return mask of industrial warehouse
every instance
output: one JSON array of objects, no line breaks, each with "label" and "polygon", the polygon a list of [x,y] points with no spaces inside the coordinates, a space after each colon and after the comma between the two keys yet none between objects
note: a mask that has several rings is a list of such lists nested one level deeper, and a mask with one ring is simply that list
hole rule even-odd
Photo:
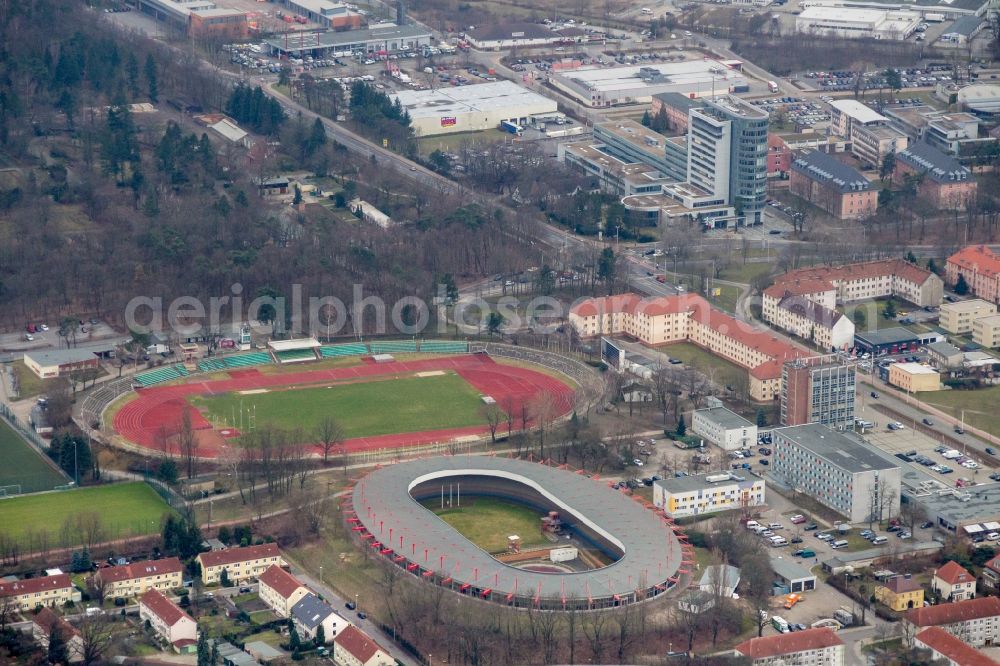
[{"label": "industrial warehouse", "polygon": [[551,82],[553,86],[586,105],[593,107],[607,107],[620,105],[650,103],[654,95],[675,92],[691,98],[748,91],[748,83],[739,70],[741,63],[734,61],[725,62],[707,59],[681,62],[617,67],[587,67],[551,76]]},{"label": "industrial warehouse", "polygon": [[418,137],[460,132],[480,131],[499,127],[504,120],[521,126],[534,116],[549,115],[557,113],[557,103],[509,81],[498,81],[476,85],[444,88],[436,90],[404,91],[392,95],[410,114],[414,131]]},{"label": "industrial warehouse", "polygon": [[397,25],[393,24],[382,24],[372,28],[339,32],[305,32],[266,39],[271,55],[299,57],[310,55],[315,57],[349,55],[356,53],[393,53],[401,51],[416,50],[431,44],[431,35],[428,30],[412,24]]}]

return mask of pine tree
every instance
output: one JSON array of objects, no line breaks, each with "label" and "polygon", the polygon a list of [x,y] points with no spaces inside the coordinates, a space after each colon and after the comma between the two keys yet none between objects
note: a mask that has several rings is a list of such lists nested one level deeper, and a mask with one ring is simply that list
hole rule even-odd
[{"label": "pine tree", "polygon": [[314,643],[317,646],[322,646],[326,644],[325,630],[322,624],[319,624],[316,629],[316,633]]},{"label": "pine tree", "polygon": [[757,410],[756,419],[756,425],[759,427],[765,427],[768,425],[767,421],[767,417],[765,411],[761,408]]},{"label": "pine tree", "polygon": [[145,63],[144,72],[147,83],[148,97],[153,104],[158,103],[158,79],[156,62],[152,54],[148,54]]},{"label": "pine tree", "polygon": [[210,662],[210,651],[207,640],[207,632],[201,631],[198,636],[197,649],[197,666],[209,666]]},{"label": "pine tree", "polygon": [[969,293],[969,286],[963,275],[960,274],[954,288],[955,293],[959,295],[965,295]]},{"label": "pine tree", "polygon": [[50,664],[67,664],[69,656],[66,638],[62,635],[62,631],[57,624],[52,624],[48,639],[48,648],[47,659]]},{"label": "pine tree", "polygon": [[645,127],[649,128],[651,126],[652,122],[651,116],[648,110],[645,110],[641,119],[641,124]]},{"label": "pine tree", "polygon": [[295,626],[293,620],[289,618],[288,622],[289,640],[289,651],[296,652],[301,648],[301,641]]},{"label": "pine tree", "polygon": [[686,432],[686,425],[685,420],[683,415],[680,415],[677,424],[675,432],[677,436],[681,437],[685,436]]},{"label": "pine tree", "polygon": [[220,578],[220,585],[225,588],[231,587],[232,583],[229,576],[228,569],[223,568]]}]

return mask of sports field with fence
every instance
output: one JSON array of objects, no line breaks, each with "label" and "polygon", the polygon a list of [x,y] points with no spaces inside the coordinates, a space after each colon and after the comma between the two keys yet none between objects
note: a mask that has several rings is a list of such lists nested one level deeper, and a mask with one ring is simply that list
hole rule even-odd
[{"label": "sports field with fence", "polygon": [[8,487],[17,484],[21,493],[28,493],[51,489],[66,482],[65,478],[45,460],[39,452],[26,442],[4,421],[0,418],[0,458],[3,462],[0,466],[0,489],[6,489],[6,493],[0,490],[0,497],[14,493],[17,489]]}]

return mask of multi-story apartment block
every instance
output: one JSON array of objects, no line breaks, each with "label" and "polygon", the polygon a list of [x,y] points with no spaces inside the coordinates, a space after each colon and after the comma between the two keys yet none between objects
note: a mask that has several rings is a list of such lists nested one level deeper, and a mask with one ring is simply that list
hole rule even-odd
[{"label": "multi-story apartment block", "polygon": [[751,666],[845,666],[845,651],[843,642],[831,628],[815,628],[792,633],[787,633],[750,639],[736,646],[735,650],[737,654],[750,659]]},{"label": "multi-story apartment block", "polygon": [[976,581],[975,577],[955,561],[949,561],[935,571],[931,585],[941,598],[947,601],[960,601],[976,597]]},{"label": "multi-story apartment block", "polygon": [[831,127],[835,133],[851,142],[852,153],[868,168],[877,168],[888,153],[905,149],[909,143],[907,135],[889,126],[889,119],[871,108],[855,100],[842,99],[831,102]]},{"label": "multi-story apartment block", "polygon": [[9,581],[0,580],[0,600],[8,600],[11,605],[20,611],[28,611],[40,606],[43,607],[60,605],[72,599],[74,590],[69,575],[65,574],[56,574],[47,576]]},{"label": "multi-story apartment block", "polygon": [[919,142],[897,153],[893,181],[901,185],[909,178],[917,179],[917,195],[938,209],[958,210],[965,209],[975,201],[977,193],[977,183],[970,170],[953,157],[924,142]]},{"label": "multi-story apartment block", "polygon": [[983,299],[996,303],[1000,303],[1000,257],[988,247],[984,245],[977,245],[966,247],[949,257],[946,264],[946,278],[950,285],[955,285],[958,281],[958,277],[962,276],[973,294]]},{"label": "multi-story apartment block", "polygon": [[812,342],[825,351],[850,348],[854,345],[855,326],[851,319],[838,311],[812,299],[809,294],[797,294],[788,288],[789,284],[773,285],[764,291],[770,309],[764,319],[777,327]]},{"label": "multi-story apartment block", "polygon": [[832,310],[838,304],[847,304],[879,298],[894,297],[901,298],[921,307],[940,304],[943,296],[943,281],[932,272],[900,259],[875,261],[837,266],[821,266],[798,269],[777,277],[772,288],[765,293],[762,305],[763,315],[766,321],[776,318],[777,302],[788,292],[807,297]]},{"label": "multi-story apartment block", "polygon": [[763,505],[765,501],[765,482],[762,478],[756,477],[749,479],[726,471],[675,478],[668,478],[655,481],[653,486],[654,494],[653,499],[654,505],[673,517],[700,515],[722,511]]},{"label": "multi-story apartment block", "polygon": [[856,170],[826,153],[818,151],[811,151],[798,155],[791,164],[791,173],[789,182],[790,192],[826,211],[838,219],[847,220],[854,220],[866,218],[874,214],[878,205],[878,193],[869,180]]},{"label": "multi-story apartment block", "polygon": [[991,348],[1000,347],[1000,315],[992,315],[976,319],[973,323],[972,337],[974,342],[984,347]]},{"label": "multi-story apartment block", "polygon": [[693,411],[691,424],[693,432],[713,444],[725,450],[730,451],[754,446],[757,441],[757,426],[753,423],[724,407],[718,406]]},{"label": "multi-story apartment block", "polygon": [[398,662],[378,644],[375,640],[353,625],[349,625],[337,635],[335,642],[338,661],[343,666],[393,666]]},{"label": "multi-story apartment block", "polygon": [[941,328],[950,333],[958,335],[972,333],[974,321],[980,318],[997,314],[997,304],[981,299],[970,299],[967,300],[949,303],[943,303],[940,308],[940,314],[939,321]]},{"label": "multi-story apartment block", "polygon": [[259,585],[258,594],[259,598],[265,603],[277,614],[282,617],[289,617],[293,606],[309,592],[294,576],[279,566],[275,565],[270,567],[261,574],[258,580]]},{"label": "multi-story apartment block", "polygon": [[931,651],[930,658],[934,664],[942,664],[946,666],[1000,666],[1000,662],[988,656],[957,637],[938,627],[930,627],[921,631],[914,636],[914,647]]},{"label": "multi-story apartment block", "polygon": [[180,651],[186,651],[191,649],[197,641],[198,635],[197,623],[175,603],[155,589],[150,589],[139,599],[139,613],[141,621],[148,621],[152,629],[167,643],[173,646]]},{"label": "multi-story apartment block", "polygon": [[981,574],[981,581],[984,589],[995,594],[1000,594],[1000,554],[987,562],[983,567]]},{"label": "multi-story apartment block", "polygon": [[227,571],[230,580],[233,584],[259,577],[271,566],[286,566],[276,543],[264,544],[202,553],[197,556],[202,572],[202,580],[206,585],[220,582],[223,570]]},{"label": "multi-story apartment block", "polygon": [[923,606],[924,590],[921,584],[909,574],[892,576],[882,584],[876,587],[875,592],[876,600],[892,610],[899,612]]},{"label": "multi-story apartment block", "polygon": [[700,296],[692,294],[644,299],[632,293],[599,298],[586,299],[571,307],[569,321],[581,337],[620,334],[630,335],[646,344],[654,345],[687,340],[711,351],[747,369],[750,376],[750,396],[757,401],[771,401],[780,393],[781,365],[787,360],[804,356],[803,352],[770,334],[753,329],[749,325],[713,308]]},{"label": "multi-story apartment block", "polygon": [[94,576],[95,583],[103,585],[105,596],[126,598],[140,596],[149,589],[164,591],[182,587],[183,565],[177,557],[158,560],[136,562],[131,564],[100,569]]},{"label": "multi-story apartment block", "polygon": [[862,523],[874,516],[878,521],[899,515],[901,482],[900,469],[891,459],[885,457],[861,438],[849,432],[838,432],[820,424],[806,424],[775,429],[772,433],[773,454],[771,464],[773,473],[788,486],[811,497],[847,518],[849,523]]},{"label": "multi-story apartment block", "polygon": [[1000,598],[990,596],[914,609],[906,613],[905,620],[919,631],[928,627],[939,627],[972,646],[978,648],[997,645],[1000,640]]},{"label": "multi-story apartment block", "polygon": [[856,382],[856,365],[854,361],[837,354],[799,359],[784,363],[780,401],[780,424],[787,426],[800,425],[808,423],[819,423],[835,429],[848,429],[853,427],[855,416]]}]

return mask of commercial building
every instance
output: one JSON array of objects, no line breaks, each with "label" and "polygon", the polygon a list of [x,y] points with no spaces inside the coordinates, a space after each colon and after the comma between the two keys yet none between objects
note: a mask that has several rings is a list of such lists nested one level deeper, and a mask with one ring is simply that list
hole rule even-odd
[{"label": "commercial building", "polygon": [[740,510],[747,507],[762,506],[765,502],[765,480],[758,477],[750,479],[728,472],[719,472],[653,481],[653,504],[674,518],[707,514],[727,510]]},{"label": "commercial building", "polygon": [[650,104],[653,96],[662,93],[674,92],[691,97],[703,97],[729,93],[748,84],[744,76],[738,71],[717,60],[700,59],[681,62],[614,67],[585,67],[567,72],[557,73],[550,77],[550,83],[556,88],[584,105],[597,108],[636,104]]},{"label": "commercial building", "polygon": [[995,252],[985,245],[967,246],[949,257],[946,264],[946,280],[953,285],[957,283],[959,276],[963,277],[973,295],[995,303],[1000,303],[1000,257]]},{"label": "commercial building", "polygon": [[975,577],[955,561],[948,561],[934,572],[931,582],[931,586],[943,600],[950,602],[974,598],[976,594],[976,581]]},{"label": "commercial building", "polygon": [[556,113],[558,109],[555,101],[530,91],[511,81],[498,81],[467,86],[445,87],[434,90],[401,91],[391,95],[410,115],[416,136],[428,136],[451,133],[477,131],[499,128],[501,122],[506,121],[519,125],[526,125],[531,117]]},{"label": "commercial building", "polygon": [[984,117],[988,117],[1000,112],[1000,86],[995,83],[977,83],[961,88],[957,94],[957,101],[960,108]]},{"label": "commercial building", "polygon": [[675,92],[657,94],[652,96],[650,114],[655,117],[664,114],[667,120],[667,127],[669,131],[680,133],[687,133],[689,126],[689,112],[693,109],[701,108],[705,103],[699,99]]},{"label": "commercial building", "polygon": [[84,370],[95,369],[99,368],[99,358],[90,350],[70,348],[72,349],[38,350],[25,351],[23,359],[26,366],[38,377],[44,379],[57,377]]},{"label": "commercial building", "polygon": [[870,169],[880,165],[885,156],[891,152],[898,152],[907,147],[908,139],[906,134],[890,126],[890,119],[857,100],[842,99],[830,102],[831,112],[831,128],[837,134],[850,142],[852,154]]},{"label": "commercial building", "polygon": [[771,558],[771,566],[775,573],[776,582],[780,583],[781,593],[800,593],[815,590],[817,583],[817,577],[812,571],[785,557]]},{"label": "commercial building", "polygon": [[855,417],[856,381],[856,363],[847,357],[837,354],[790,360],[783,365],[782,387],[780,397],[780,423],[786,426],[819,423],[835,429],[847,429],[853,426]]},{"label": "commercial building", "polygon": [[896,108],[890,106],[884,110],[885,114],[893,119],[897,125],[918,142],[925,142],[943,152],[952,155],[963,155],[970,154],[983,144],[996,141],[992,138],[979,138],[980,119],[976,115],[965,112],[951,112],[941,111],[926,105],[908,105]]},{"label": "commercial building", "polygon": [[398,662],[389,654],[373,639],[355,626],[351,625],[341,631],[335,640],[337,659],[344,666],[393,666]]},{"label": "commercial building", "polygon": [[997,305],[991,302],[980,299],[969,299],[963,301],[944,303],[940,306],[940,313],[939,322],[942,329],[953,334],[967,334],[972,332],[974,322],[981,317],[985,317],[997,314]]},{"label": "commercial building", "polygon": [[970,527],[982,531],[980,525],[1000,521],[1000,504],[995,500],[1000,494],[1000,483],[988,481],[963,488],[950,488],[939,483],[924,480],[913,483],[908,482],[904,489],[906,500],[915,502],[923,508],[928,520],[934,522],[936,527],[949,532],[965,534],[965,528]]},{"label": "commercial building", "polygon": [[268,568],[258,579],[259,585],[258,596],[265,603],[277,614],[281,617],[289,617],[295,604],[309,593],[308,589],[291,574],[279,566],[275,565]]},{"label": "commercial building", "polygon": [[854,39],[904,40],[914,33],[921,22],[921,15],[916,11],[871,9],[837,6],[813,6],[805,9],[797,15],[795,21],[796,31],[819,36]]},{"label": "commercial building", "polygon": [[737,645],[735,649],[736,654],[749,659],[752,666],[841,666],[845,665],[845,650],[843,642],[831,628],[815,628],[796,632],[753,638]]},{"label": "commercial building", "polygon": [[687,156],[686,141],[677,142],[654,131],[633,120],[615,121],[594,124],[594,139],[604,145],[604,149],[610,154],[627,162],[647,164],[657,168],[664,176],[674,181],[684,180],[686,176],[686,166]]},{"label": "commercial building", "polygon": [[824,210],[839,219],[863,219],[874,214],[878,205],[878,193],[869,180],[856,170],[826,153],[817,151],[810,151],[800,155],[791,163],[790,186],[791,193],[804,199]]},{"label": "commercial building", "polygon": [[962,350],[947,342],[937,342],[926,346],[926,350],[930,361],[939,371],[945,371],[960,367],[965,359]]},{"label": "commercial building", "polygon": [[877,601],[892,610],[899,612],[923,606],[924,596],[924,590],[920,582],[909,574],[891,577],[875,588],[875,597]]},{"label": "commercial building", "polygon": [[321,626],[327,643],[333,641],[349,624],[345,619],[333,611],[331,606],[311,592],[302,596],[291,608],[289,615],[302,636],[309,640],[315,639]]},{"label": "commercial building", "polygon": [[103,587],[105,597],[127,598],[140,596],[150,589],[156,589],[164,592],[182,587],[183,566],[178,558],[172,557],[159,560],[143,561],[130,564],[99,569],[94,575],[95,584]]},{"label": "commercial building", "polygon": [[1000,666],[999,662],[988,656],[983,652],[974,648],[959,638],[938,627],[928,627],[915,635],[913,640],[915,647],[931,651],[930,657],[933,663],[942,663],[946,666]]},{"label": "commercial building", "polygon": [[629,293],[601,298],[588,298],[570,308],[569,321],[581,337],[622,334],[629,335],[649,345],[688,341],[707,349],[747,369],[750,376],[750,396],[757,401],[771,401],[779,394],[783,362],[804,356],[800,350],[768,333],[752,329],[749,325],[711,307],[703,297],[691,294],[645,299]]},{"label": "commercial building", "polygon": [[1000,597],[980,597],[974,599],[942,604],[910,610],[906,615],[904,620],[919,631],[929,627],[939,627],[953,636],[959,636],[965,642],[975,648],[979,648],[997,645],[1000,640]]},{"label": "commercial building", "polygon": [[540,46],[585,41],[587,33],[577,28],[567,27],[551,28],[547,25],[525,21],[516,21],[494,22],[490,21],[464,33],[463,37],[475,48],[481,50],[493,50]]},{"label": "commercial building", "polygon": [[982,16],[968,15],[961,17],[952,24],[940,37],[940,41],[961,45],[967,44],[971,41],[986,27],[987,23]]},{"label": "commercial building", "polygon": [[977,318],[973,323],[973,341],[982,346],[988,348],[993,348],[1000,347],[1000,315],[993,315]]},{"label": "commercial building", "polygon": [[193,37],[217,36],[232,39],[246,39],[249,27],[247,13],[240,10],[219,7],[210,0],[189,0],[185,2],[179,2],[172,0],[136,0],[136,6],[142,13],[163,23],[175,30]]},{"label": "commercial building", "polygon": [[389,54],[407,51],[418,51],[431,44],[432,36],[428,30],[413,24],[398,25],[390,24],[382,24],[365,29],[344,31],[312,32],[300,32],[268,38],[265,42],[273,56],[300,57],[310,55],[315,57],[348,56],[354,54]]},{"label": "commercial building", "polygon": [[891,327],[886,329],[882,329],[855,334],[855,349],[861,353],[868,353],[875,357],[886,354],[892,354],[915,350],[922,344],[922,336],[908,329],[901,327]]},{"label": "commercial building", "polygon": [[150,589],[139,599],[139,612],[140,620],[144,622],[148,621],[153,630],[160,638],[180,651],[196,644],[198,636],[197,623],[176,604],[157,590]]},{"label": "commercial building", "polygon": [[888,378],[889,383],[909,393],[940,390],[940,375],[936,369],[921,363],[906,362],[908,363],[894,363],[889,367]]},{"label": "commercial building", "polygon": [[899,466],[851,432],[838,432],[820,424],[806,424],[775,429],[772,433],[773,454],[771,464],[773,473],[788,486],[809,496],[847,518],[849,523],[862,523],[874,515],[878,520],[899,515],[901,481]]},{"label": "commercial building", "polygon": [[324,27],[335,30],[352,30],[360,28],[362,23],[362,15],[347,5],[343,3],[326,0],[275,0],[281,5],[292,12]]},{"label": "commercial building", "polygon": [[707,441],[727,451],[731,451],[751,447],[757,443],[757,426],[753,423],[724,407],[719,406],[703,409],[695,410],[692,415],[691,427],[694,433],[702,437]]},{"label": "commercial building", "polygon": [[68,663],[78,663],[84,660],[85,648],[82,636],[79,630],[49,608],[45,607],[31,617],[31,630],[33,638],[44,651],[48,653],[50,637],[56,631],[66,646],[66,655]]},{"label": "commercial building", "polygon": [[233,584],[260,577],[271,566],[287,566],[276,543],[268,543],[252,546],[200,553],[196,558],[201,568],[202,581],[207,585],[220,582],[223,570],[227,572],[229,579]]},{"label": "commercial building", "polygon": [[896,154],[896,167],[893,173],[893,180],[898,184],[904,184],[908,179],[917,179],[917,194],[938,209],[965,209],[975,201],[977,193],[977,182],[968,168],[960,164],[957,159],[926,143],[920,142],[911,145]]},{"label": "commercial building", "polygon": [[62,606],[66,601],[71,601],[74,595],[74,590],[69,575],[60,573],[53,575],[41,576],[33,578],[8,581],[0,579],[0,603],[10,603],[17,611],[30,611],[40,606],[45,607]]},{"label": "commercial building", "polygon": [[[627,162],[610,154],[605,145],[589,141],[570,143],[560,143],[557,149],[557,156],[559,161],[596,179],[598,186],[602,191],[623,197],[661,193],[663,184],[673,182],[655,167],[647,164]],[[649,217],[650,225],[655,225],[658,219],[658,209],[654,209]]]}]

